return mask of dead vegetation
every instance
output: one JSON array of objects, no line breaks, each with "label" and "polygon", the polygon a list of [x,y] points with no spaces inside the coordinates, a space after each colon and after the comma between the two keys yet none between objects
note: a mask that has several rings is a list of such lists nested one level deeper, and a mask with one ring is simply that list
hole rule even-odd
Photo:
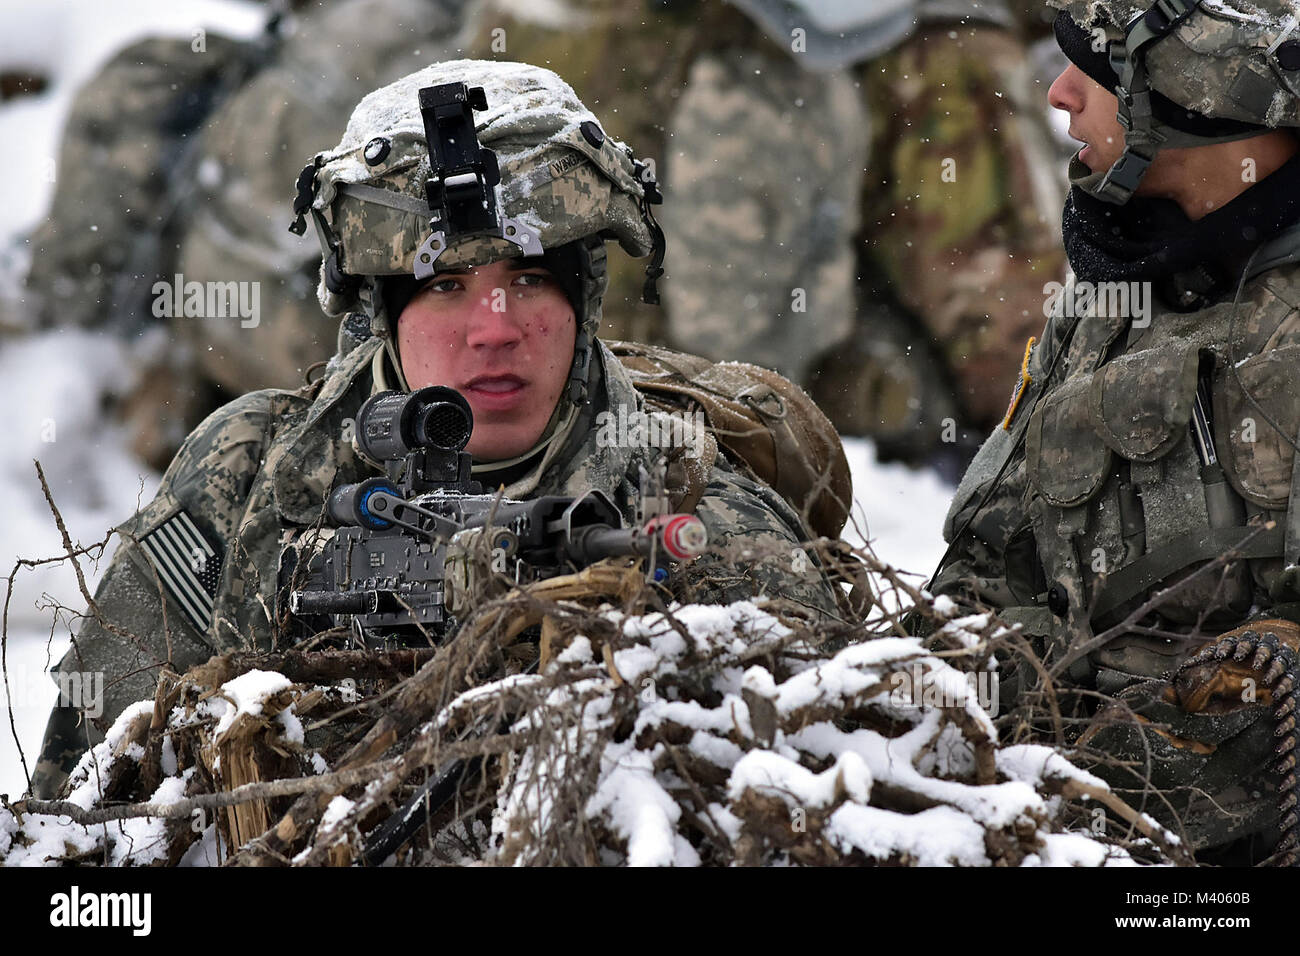
[{"label": "dead vegetation", "polygon": [[[485,598],[446,645],[378,654],[330,648],[225,656],[183,675],[165,672],[154,699],[127,710],[54,802],[20,801],[0,812],[0,853],[11,862],[150,864],[209,863],[236,866],[497,864],[502,865],[1014,865],[1181,859],[1174,840],[1052,749],[1033,743],[1003,744],[980,693],[995,650],[1016,639],[989,614],[951,621],[900,575],[870,554],[820,542],[825,563],[851,562],[857,618],[830,625],[781,600],[721,607],[668,605],[637,569],[609,564]],[[934,624],[929,648],[904,633],[897,608],[911,603]],[[1108,807],[1107,827],[1095,828],[1097,805]]]}]

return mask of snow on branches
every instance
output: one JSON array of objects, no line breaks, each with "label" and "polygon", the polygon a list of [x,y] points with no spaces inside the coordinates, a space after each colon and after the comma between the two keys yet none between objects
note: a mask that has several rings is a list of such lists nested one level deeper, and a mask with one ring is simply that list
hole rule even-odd
[{"label": "snow on branches", "polygon": [[[130,707],[76,771],[60,802],[21,801],[0,811],[0,857],[5,863],[98,862],[113,865],[215,864],[262,865],[487,863],[501,865],[1103,865],[1166,860],[1177,841],[1117,800],[1100,780],[1077,769],[1052,748],[1030,744],[1002,747],[989,713],[987,637],[996,625],[985,617],[946,621],[947,650],[927,650],[911,637],[825,641],[796,610],[778,602],[632,609],[584,606],[559,585],[547,595],[516,592],[440,648],[365,655],[346,650],[220,657],[185,676],[165,675],[155,700]],[[1086,801],[1127,825],[1126,840],[1094,831]]]}]

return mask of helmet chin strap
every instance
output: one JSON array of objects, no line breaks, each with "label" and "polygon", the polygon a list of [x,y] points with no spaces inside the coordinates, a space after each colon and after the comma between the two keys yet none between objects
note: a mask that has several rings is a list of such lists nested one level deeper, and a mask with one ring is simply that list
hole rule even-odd
[{"label": "helmet chin strap", "polygon": [[[1119,101],[1118,120],[1125,131],[1125,150],[1108,171],[1094,193],[1100,199],[1121,206],[1132,197],[1159,149],[1170,144],[1172,130],[1155,122],[1152,110],[1151,93],[1145,60],[1147,48],[1164,37],[1198,8],[1203,0],[1158,0],[1146,12],[1128,25],[1123,41],[1112,41],[1108,46],[1111,67],[1120,79],[1115,91]],[[1198,137],[1197,142],[1189,145],[1204,144]]]},{"label": "helmet chin strap", "polygon": [[1197,147],[1233,141],[1258,135],[1259,129],[1215,136],[1197,135],[1173,128],[1155,119],[1145,58],[1150,46],[1167,35],[1200,6],[1202,0],[1158,0],[1149,10],[1129,24],[1123,41],[1113,41],[1107,46],[1111,67],[1119,78],[1115,91],[1118,99],[1118,121],[1125,131],[1125,149],[1091,193],[1099,199],[1117,205],[1123,205],[1131,199],[1160,149]]},{"label": "helmet chin strap", "polygon": [[1159,131],[1152,112],[1151,93],[1145,60],[1147,48],[1164,37],[1199,7],[1203,0],[1158,0],[1145,13],[1128,25],[1123,42],[1113,41],[1108,46],[1111,65],[1120,80],[1115,90],[1119,101],[1118,120],[1125,131],[1125,150],[1108,171],[1094,193],[1099,199],[1119,205],[1127,203],[1161,147],[1170,144],[1169,130],[1162,125]]}]

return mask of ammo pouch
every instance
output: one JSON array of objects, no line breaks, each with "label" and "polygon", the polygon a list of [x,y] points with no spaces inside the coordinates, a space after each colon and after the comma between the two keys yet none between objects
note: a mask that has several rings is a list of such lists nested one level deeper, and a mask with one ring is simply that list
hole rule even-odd
[{"label": "ammo pouch", "polygon": [[604,343],[617,358],[651,409],[670,412],[702,410],[708,429],[720,446],[790,503],[805,518],[811,531],[820,537],[838,538],[847,518],[852,500],[851,476],[840,438],[826,416],[799,387],[770,369],[738,362],[715,363],[704,358],[662,347],[615,341]]},{"label": "ammo pouch", "polygon": [[[1026,438],[1027,476],[1041,498],[1039,546],[1049,581],[1059,583],[1069,594],[1070,632],[1099,630],[1119,620],[1153,589],[1232,549],[1251,559],[1279,557],[1282,553],[1282,530],[1264,531],[1246,523],[1245,506],[1219,464],[1202,465],[1190,436],[1201,351],[1195,342],[1178,339],[1121,355],[1094,371],[1075,374],[1042,400],[1029,421]],[[1187,586],[1160,610],[1169,620],[1193,623],[1202,609],[1213,605],[1238,622],[1251,604],[1252,584],[1245,562],[1235,564],[1219,594],[1219,577]],[[1230,462],[1241,437],[1230,434],[1231,420],[1216,414],[1214,446]],[[1214,391],[1218,394],[1234,388],[1220,367]]]}]

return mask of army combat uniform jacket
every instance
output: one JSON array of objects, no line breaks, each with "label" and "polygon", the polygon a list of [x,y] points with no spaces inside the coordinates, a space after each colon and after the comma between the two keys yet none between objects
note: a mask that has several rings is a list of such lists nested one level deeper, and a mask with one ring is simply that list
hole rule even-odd
[{"label": "army combat uniform jacket", "polygon": [[[104,672],[103,714],[94,722],[101,733],[129,703],[152,697],[162,661],[179,672],[233,649],[272,650],[280,640],[275,630],[279,560],[284,543],[321,520],[326,496],[338,485],[374,476],[378,471],[357,456],[346,431],[361,405],[378,387],[373,369],[383,341],[374,335],[334,360],[322,381],[298,392],[267,390],[247,394],[214,413],[191,434],[163,478],[157,497],[120,530],[124,539],[95,597],[101,621],[91,613],[58,668],[67,672]],[[682,599],[718,603],[764,595],[785,597],[830,614],[836,609],[831,586],[814,562],[791,560],[794,548],[811,537],[787,502],[766,485],[739,472],[720,455],[708,474],[695,512],[707,528],[711,550],[695,562],[690,579],[706,581]],[[593,488],[607,492],[629,522],[634,519],[641,469],[651,469],[662,449],[623,447],[600,441],[592,423],[603,409],[642,408],[639,396],[619,363],[602,345],[593,364],[593,397],[550,461],[505,489],[506,496],[575,495]],[[53,794],[87,741],[75,707],[55,707],[32,788],[36,796]]]},{"label": "army combat uniform jacket", "polygon": [[[1136,738],[1131,725],[1108,728],[1087,742],[1143,763],[1151,753],[1150,779],[1160,787],[1200,787],[1216,797],[1224,813],[1193,797],[1187,818],[1197,843],[1212,846],[1261,827],[1270,814],[1262,768],[1273,747],[1261,704],[1222,718],[1196,718],[1168,707],[1158,694],[1179,665],[1210,638],[1253,618],[1294,617],[1295,567],[1300,561],[1300,461],[1294,453],[1300,422],[1300,266],[1270,267],[1267,246],[1235,305],[1230,297],[1193,312],[1170,311],[1156,299],[1148,322],[1104,313],[1075,318],[1068,304],[1079,301],[1072,279],[1027,358],[1005,421],[985,442],[959,488],[946,519],[944,536],[950,541],[969,524],[933,583],[933,592],[998,609],[1004,620],[1021,625],[1049,666],[1077,656],[1060,674],[1064,683],[1125,701],[1150,721],[1174,724],[1168,733]],[[1125,619],[1154,593],[1234,548],[1244,557],[1188,583],[1140,620],[1175,637],[1127,633],[1080,654],[1095,636]],[[1004,700],[1015,701],[1035,681],[1028,668],[1007,661],[1000,681]],[[1130,775],[1116,786],[1136,787]]]}]

